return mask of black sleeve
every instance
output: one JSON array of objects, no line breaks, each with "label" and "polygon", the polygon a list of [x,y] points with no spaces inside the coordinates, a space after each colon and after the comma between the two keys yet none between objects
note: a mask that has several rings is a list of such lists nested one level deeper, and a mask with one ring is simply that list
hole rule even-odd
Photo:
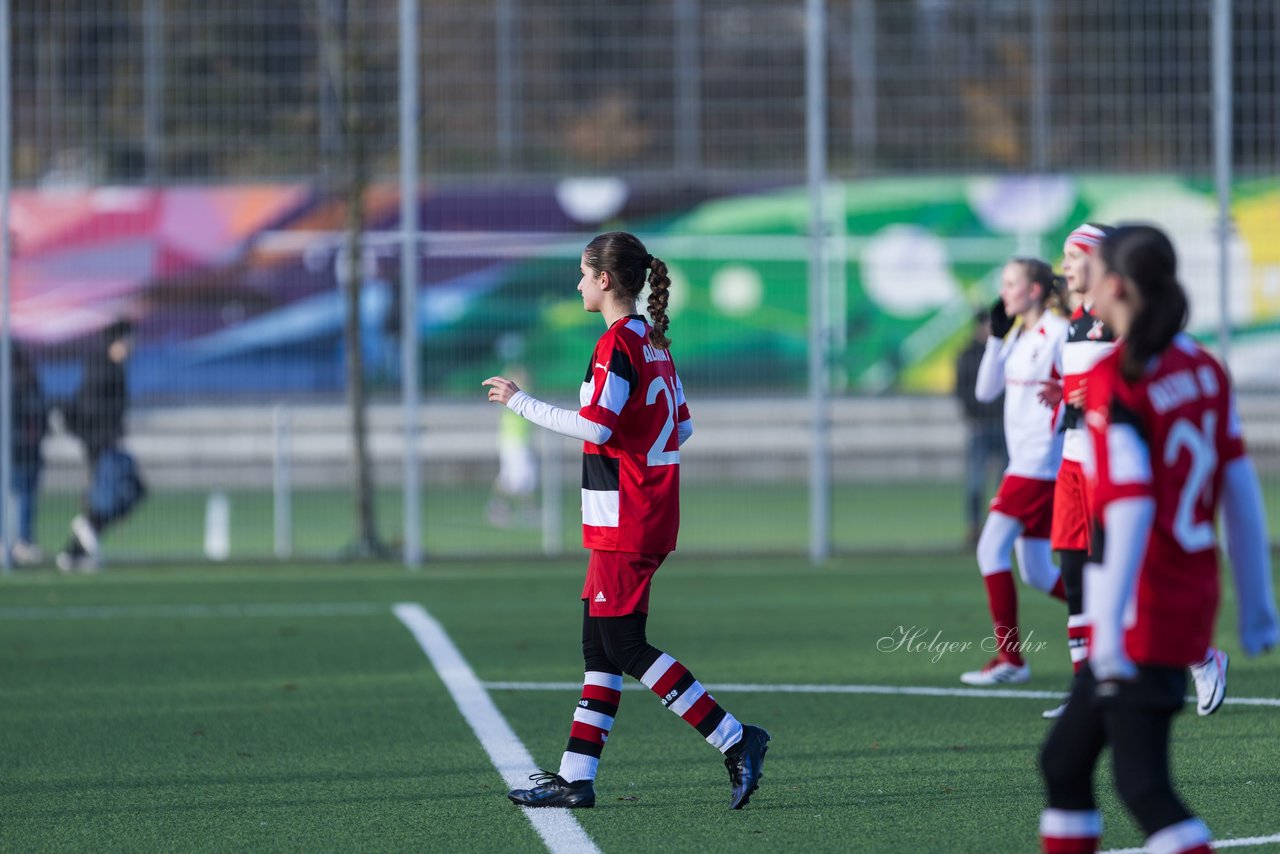
[{"label": "black sleeve", "polygon": [[961,354],[956,363],[956,385],[954,391],[955,396],[961,403],[966,416],[971,419],[977,419],[982,413],[982,404],[976,399],[976,382],[982,351],[975,345],[971,344]]}]

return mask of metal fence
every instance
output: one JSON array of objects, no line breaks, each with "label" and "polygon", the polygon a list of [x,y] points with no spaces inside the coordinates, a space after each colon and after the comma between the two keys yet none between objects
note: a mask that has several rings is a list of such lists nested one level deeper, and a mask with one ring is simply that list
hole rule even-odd
[{"label": "metal fence", "polygon": [[[424,174],[435,180],[553,179],[590,170],[665,184],[803,179],[805,172],[805,3],[801,0],[662,0],[633,4],[601,4],[590,0],[436,0],[422,5],[418,48]],[[1212,0],[1134,0],[1121,4],[1087,0],[850,0],[824,3],[830,173],[839,176],[933,172],[1166,172],[1209,177],[1213,166]],[[377,172],[396,174],[398,7],[392,0],[285,0],[191,4],[166,0],[14,4],[12,31],[14,166],[18,184],[88,181],[100,184],[317,179],[342,138],[344,49],[355,72],[362,126]],[[1233,166],[1241,175],[1271,175],[1277,168],[1280,12],[1267,0],[1233,0],[1232,26]]]},{"label": "metal fence", "polygon": [[[49,405],[70,408],[101,329],[123,316],[135,324],[127,440],[149,488],[147,500],[103,538],[111,559],[318,558],[386,551],[407,557],[555,553],[575,545],[576,449],[560,440],[519,438],[540,474],[532,495],[496,488],[500,444],[515,441],[479,396],[478,380],[501,370],[522,370],[537,392],[568,405],[597,328],[574,307],[577,253],[594,232],[620,226],[638,232],[674,270],[673,339],[699,427],[686,458],[684,549],[723,552],[806,552],[960,546],[967,531],[959,483],[965,438],[949,385],[973,308],[993,295],[995,270],[1016,251],[1058,260],[1063,234],[1082,219],[1156,219],[1174,234],[1193,296],[1193,331],[1229,351],[1270,495],[1277,497],[1280,446],[1271,399],[1280,358],[1280,183],[1280,8],[1268,0],[789,0],[682,0],[605,4],[587,0],[210,0],[71,0],[8,5],[4,95],[7,270],[3,328],[34,362]],[[88,484],[83,441],[58,429],[46,437],[36,540],[47,555],[59,550]],[[369,503],[358,502],[353,447],[365,447]],[[353,420],[348,403],[357,387],[370,401],[363,420]],[[6,357],[0,385],[10,390],[19,376]]]}]

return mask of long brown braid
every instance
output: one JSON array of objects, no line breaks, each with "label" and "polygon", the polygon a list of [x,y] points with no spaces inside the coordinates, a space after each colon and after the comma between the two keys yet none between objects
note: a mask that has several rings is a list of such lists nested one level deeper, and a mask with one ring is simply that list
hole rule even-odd
[{"label": "long brown braid", "polygon": [[650,256],[648,283],[651,291],[648,300],[648,310],[652,323],[652,327],[649,337],[652,344],[658,348],[665,349],[669,347],[670,341],[666,333],[670,323],[667,311],[669,303],[671,282],[665,262],[658,258]]},{"label": "long brown braid", "polygon": [[585,264],[597,273],[608,272],[613,280],[623,292],[633,298],[637,298],[647,282],[649,286],[648,311],[651,321],[649,340],[653,346],[664,349],[671,345],[667,333],[670,322],[667,312],[671,282],[665,262],[651,255],[639,239],[628,232],[608,232],[593,238],[584,250]]}]

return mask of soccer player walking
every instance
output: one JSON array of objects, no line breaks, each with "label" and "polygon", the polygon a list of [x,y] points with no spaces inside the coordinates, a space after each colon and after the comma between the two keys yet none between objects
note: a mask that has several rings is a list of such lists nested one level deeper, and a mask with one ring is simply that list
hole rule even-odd
[{"label": "soccer player walking", "polygon": [[978,401],[993,401],[1004,391],[1004,421],[1009,463],[978,540],[977,561],[985,584],[996,644],[996,655],[982,669],[963,673],[961,681],[975,686],[1026,682],[1031,672],[1022,655],[1019,639],[1016,589],[1011,574],[1012,552],[1016,552],[1020,574],[1028,585],[1059,598],[1065,598],[1058,568],[1053,564],[1049,542],[1054,484],[1061,458],[1062,439],[1056,428],[1057,411],[1037,400],[1043,382],[1053,378],[1066,335],[1067,321],[1048,309],[1057,287],[1051,268],[1042,260],[1018,258],[1007,263],[1002,272],[1000,297],[991,310],[992,333],[979,368],[975,391]]},{"label": "soccer player walking", "polygon": [[1096,508],[1102,559],[1085,568],[1085,609],[1093,633],[1086,666],[1077,673],[1065,711],[1049,734],[1040,758],[1049,798],[1040,826],[1043,850],[1052,854],[1080,854],[1097,851],[1103,823],[1093,795],[1093,773],[1102,750],[1110,744],[1116,792],[1147,836],[1145,849],[1166,854],[1208,854],[1210,831],[1178,798],[1170,781],[1169,744],[1171,721],[1183,704],[1187,666],[1203,661],[1210,644],[1219,596],[1215,517],[1221,502],[1238,601],[1240,641],[1247,655],[1273,648],[1279,636],[1260,486],[1244,446],[1229,379],[1222,367],[1183,332],[1189,305],[1177,277],[1175,252],[1166,235],[1152,226],[1130,225],[1106,235],[1091,259],[1093,310],[1119,336],[1119,344],[1088,374],[1085,404],[1096,469]]},{"label": "soccer player walking", "polygon": [[[594,782],[600,757],[616,716],[624,674],[632,675],[724,755],[732,786],[730,808],[741,809],[758,787],[770,737],[763,728],[742,724],[724,709],[678,660],[647,643],[646,628],[652,577],[676,545],[679,522],[679,449],[694,428],[669,348],[667,311],[670,283],[665,263],[649,254],[639,239],[625,232],[611,232],[594,237],[582,253],[578,288],[586,311],[602,314],[607,328],[592,353],[580,391],[580,410],[561,409],[531,397],[504,376],[487,378],[488,399],[547,429],[584,441],[582,495],[584,545],[590,552],[583,598],[584,685],[558,772],[533,775],[534,788],[512,790],[507,796],[517,804],[532,807],[594,807]],[[637,311],[637,300],[647,280],[650,324]]]}]

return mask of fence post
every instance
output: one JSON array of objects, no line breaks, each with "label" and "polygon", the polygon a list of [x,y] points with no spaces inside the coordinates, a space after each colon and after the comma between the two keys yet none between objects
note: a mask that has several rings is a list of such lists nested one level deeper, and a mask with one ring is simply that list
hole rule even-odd
[{"label": "fence post", "polygon": [[1218,334],[1221,359],[1225,366],[1229,363],[1232,326],[1230,314],[1230,262],[1232,154],[1233,141],[1232,118],[1233,112],[1232,93],[1232,0],[1215,0],[1213,7],[1212,42],[1214,126],[1213,142],[1214,158],[1214,172],[1218,206],[1217,238],[1218,244],[1218,292],[1220,314]]},{"label": "fence post", "polygon": [[702,141],[701,68],[700,51],[701,21],[700,0],[676,0],[674,7],[676,75],[675,88],[675,154],[676,172],[682,176],[693,176],[701,166],[701,151]]},{"label": "fence post", "polygon": [[273,408],[273,485],[274,553],[277,558],[284,559],[291,557],[293,544],[291,494],[291,451],[290,414],[287,405],[279,404]]},{"label": "fence post", "polygon": [[418,282],[419,268],[419,218],[418,195],[419,149],[418,108],[419,104],[418,55],[419,10],[417,0],[400,0],[399,84],[400,88],[399,112],[401,251],[401,382],[404,442],[403,471],[403,561],[408,568],[417,568],[422,563],[420,470],[418,456],[419,366]]},{"label": "fence post", "polygon": [[[13,467],[12,448],[12,380],[11,345],[10,256],[11,246],[9,226],[11,187],[11,83],[10,74],[11,40],[9,0],[0,0],[0,55],[5,59],[0,64],[0,523],[8,520]],[[6,574],[10,571],[15,533],[11,524],[4,524],[0,544],[0,566]]]},{"label": "fence post", "polygon": [[874,168],[877,142],[876,21],[877,17],[876,0],[852,0],[851,66],[852,86],[852,126],[853,145],[858,167],[865,172]]},{"label": "fence post", "polygon": [[810,557],[813,563],[822,563],[829,557],[831,544],[830,469],[828,394],[828,355],[829,269],[826,261],[828,236],[825,198],[827,187],[825,0],[807,0],[806,55],[806,77],[807,115],[806,132],[808,185],[810,201],[809,316],[809,385],[811,416],[810,489]]}]

